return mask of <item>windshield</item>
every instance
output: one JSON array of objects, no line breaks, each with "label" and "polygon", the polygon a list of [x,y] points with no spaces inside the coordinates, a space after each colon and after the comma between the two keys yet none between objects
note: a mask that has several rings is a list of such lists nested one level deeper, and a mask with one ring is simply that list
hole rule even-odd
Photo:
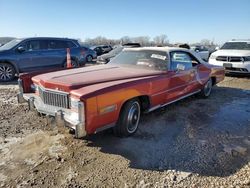
[{"label": "windshield", "polygon": [[109,52],[108,54],[112,56],[114,56],[120,53],[124,48],[125,47],[120,46],[118,47],[117,47]]},{"label": "windshield", "polygon": [[0,50],[8,50],[12,48],[22,41],[21,39],[15,39],[11,41],[0,47]]},{"label": "windshield", "polygon": [[131,66],[134,68],[139,68],[155,70],[166,71],[168,66],[168,62],[167,53],[165,52],[149,50],[138,51],[134,51],[130,50],[132,51],[123,51],[117,56],[113,59],[111,60],[109,64],[114,64],[122,66]]},{"label": "windshield", "polygon": [[250,42],[228,42],[224,44],[221,48],[221,49],[225,49],[240,50],[250,50]]}]

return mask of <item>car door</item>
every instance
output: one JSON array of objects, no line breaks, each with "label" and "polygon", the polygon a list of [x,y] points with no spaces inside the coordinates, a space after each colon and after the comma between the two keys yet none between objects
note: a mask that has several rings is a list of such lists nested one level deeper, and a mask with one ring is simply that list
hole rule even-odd
[{"label": "car door", "polygon": [[66,59],[66,55],[67,41],[55,40],[46,40],[47,46],[46,50],[44,50],[41,52],[44,58],[43,66],[47,68],[49,68],[62,67],[64,62]]},{"label": "car door", "polygon": [[194,89],[194,87],[193,83],[195,80],[195,69],[192,64],[192,59],[189,53],[188,53],[184,51],[173,51],[171,52],[170,53],[170,73],[171,75],[169,79],[168,87],[168,91],[166,94],[166,100],[169,101],[175,100],[187,95],[191,93]]},{"label": "car door", "polygon": [[21,51],[16,50],[16,55],[18,60],[18,64],[21,72],[28,72],[33,71],[39,69],[39,65],[40,49],[40,44],[39,40],[27,40],[21,44],[17,47],[17,49],[21,47],[24,49]]}]

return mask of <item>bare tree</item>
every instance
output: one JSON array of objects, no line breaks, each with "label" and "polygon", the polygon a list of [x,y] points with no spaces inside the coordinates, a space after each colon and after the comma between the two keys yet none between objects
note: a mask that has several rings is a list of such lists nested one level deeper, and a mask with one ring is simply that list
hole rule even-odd
[{"label": "bare tree", "polygon": [[121,38],[117,40],[115,39],[107,39],[107,38],[102,36],[98,36],[94,38],[87,38],[83,43],[89,46],[98,45],[111,45],[124,44],[132,42],[139,43],[142,45],[140,46],[156,46],[154,45],[160,46],[158,45],[165,46],[169,44],[169,42],[167,36],[162,34],[163,35],[156,36],[153,40],[153,42],[149,36],[142,36],[134,37],[124,36]]},{"label": "bare tree", "polygon": [[150,42],[150,37],[146,36],[141,36],[133,38],[133,42],[138,43],[140,43],[142,47],[143,46],[149,46]]},{"label": "bare tree", "polygon": [[202,39],[200,42],[200,44],[206,46],[210,46],[213,42],[208,39]]},{"label": "bare tree", "polygon": [[168,44],[169,43],[167,35],[163,34],[160,35],[155,37],[154,36],[154,40],[153,38],[155,45],[160,46],[164,46]]},{"label": "bare tree", "polygon": [[121,44],[124,44],[132,42],[132,40],[129,36],[125,36],[121,38],[120,41]]}]

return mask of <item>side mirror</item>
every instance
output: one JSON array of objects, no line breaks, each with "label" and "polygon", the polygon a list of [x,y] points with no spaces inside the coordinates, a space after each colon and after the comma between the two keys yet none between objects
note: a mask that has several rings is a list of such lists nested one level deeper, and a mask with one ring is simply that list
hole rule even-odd
[{"label": "side mirror", "polygon": [[221,48],[217,46],[215,49],[216,51],[220,49]]},{"label": "side mirror", "polygon": [[184,71],[185,70],[185,66],[182,64],[177,64],[177,71]]},{"label": "side mirror", "polygon": [[194,50],[198,53],[201,51],[198,49]]},{"label": "side mirror", "polygon": [[23,46],[19,46],[17,49],[18,52],[21,53],[25,51],[24,47]]}]

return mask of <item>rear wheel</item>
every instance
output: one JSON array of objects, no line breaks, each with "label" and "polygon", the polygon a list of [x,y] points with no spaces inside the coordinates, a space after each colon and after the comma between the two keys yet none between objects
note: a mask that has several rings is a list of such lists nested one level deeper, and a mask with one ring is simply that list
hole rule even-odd
[{"label": "rear wheel", "polygon": [[91,55],[88,55],[86,58],[87,63],[88,62],[92,62],[93,58]]},{"label": "rear wheel", "polygon": [[202,97],[206,98],[210,96],[212,89],[213,83],[212,85],[212,80],[210,77],[209,79],[204,86],[200,94],[201,94]]},{"label": "rear wheel", "polygon": [[10,81],[14,79],[16,73],[15,69],[11,64],[5,63],[0,63],[0,80],[1,82],[5,82]]},{"label": "rear wheel", "polygon": [[114,128],[114,132],[117,136],[124,137],[130,136],[134,134],[137,131],[140,118],[140,115],[141,111],[139,102],[136,98],[125,103],[120,114],[120,116],[116,126]]}]

